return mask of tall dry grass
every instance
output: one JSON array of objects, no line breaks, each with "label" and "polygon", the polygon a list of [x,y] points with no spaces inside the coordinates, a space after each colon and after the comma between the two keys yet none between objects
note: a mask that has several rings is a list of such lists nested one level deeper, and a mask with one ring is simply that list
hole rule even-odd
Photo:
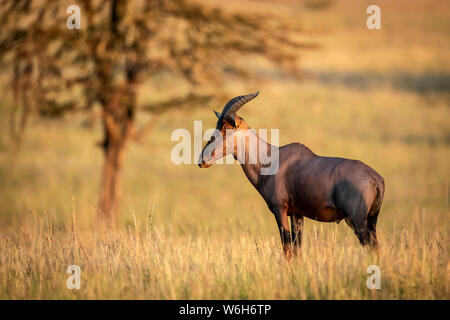
[{"label": "tall dry grass", "polygon": [[[199,230],[197,235],[179,237],[175,231],[162,227],[148,226],[103,232],[59,230],[42,213],[32,221],[1,235],[0,298],[15,299],[89,299],[102,298],[127,299],[131,298],[146,299],[447,299],[449,292],[449,274],[448,249],[445,232],[442,228],[426,234],[419,232],[422,222],[419,215],[411,219],[412,231],[401,227],[388,235],[381,230],[380,239],[383,247],[378,256],[366,252],[360,248],[349,230],[334,226],[325,228],[320,225],[310,226],[306,232],[301,256],[289,263],[283,258],[278,239],[248,232],[237,232],[232,225],[224,226],[220,237],[213,231]],[[81,269],[81,289],[71,291],[66,288],[66,267],[73,264],[79,265]],[[366,286],[368,265],[380,265],[381,273],[381,290],[369,290]]]}]

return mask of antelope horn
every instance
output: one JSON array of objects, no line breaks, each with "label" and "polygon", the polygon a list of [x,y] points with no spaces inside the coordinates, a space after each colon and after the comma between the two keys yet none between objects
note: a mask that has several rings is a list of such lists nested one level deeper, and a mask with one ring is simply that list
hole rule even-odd
[{"label": "antelope horn", "polygon": [[236,113],[243,105],[256,97],[259,93],[259,91],[254,93],[246,95],[240,96],[238,96],[230,100],[225,106],[222,112],[222,116],[229,115]]}]

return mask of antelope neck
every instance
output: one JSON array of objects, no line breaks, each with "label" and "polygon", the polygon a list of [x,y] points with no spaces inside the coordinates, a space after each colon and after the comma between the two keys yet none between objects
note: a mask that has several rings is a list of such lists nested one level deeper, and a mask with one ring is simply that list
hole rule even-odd
[{"label": "antelope neck", "polygon": [[262,159],[264,164],[269,157],[268,152],[274,153],[278,147],[272,145],[261,138],[258,135],[253,129],[249,128],[246,132],[237,139],[237,156],[235,153],[235,157],[241,165],[244,172],[249,180],[255,187],[261,183],[261,161]]}]

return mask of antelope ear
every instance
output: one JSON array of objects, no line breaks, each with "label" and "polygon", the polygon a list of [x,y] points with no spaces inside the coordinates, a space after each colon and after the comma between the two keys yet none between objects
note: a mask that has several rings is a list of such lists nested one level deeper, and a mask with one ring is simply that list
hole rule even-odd
[{"label": "antelope ear", "polygon": [[214,112],[218,119],[219,117],[220,119],[221,114],[218,112],[214,110]]},{"label": "antelope ear", "polygon": [[241,118],[238,116],[236,116],[235,119],[235,127],[238,128],[245,128],[245,123],[242,118]]}]

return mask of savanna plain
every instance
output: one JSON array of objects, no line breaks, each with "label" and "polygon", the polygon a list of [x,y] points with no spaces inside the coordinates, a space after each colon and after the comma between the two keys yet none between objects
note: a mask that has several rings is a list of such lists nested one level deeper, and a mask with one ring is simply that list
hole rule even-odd
[{"label": "savanna plain", "polygon": [[[264,2],[257,9],[277,10],[282,14],[296,14],[318,47],[303,54],[302,65],[305,75],[302,80],[271,76],[246,82],[224,83],[231,97],[261,89],[260,96],[243,108],[240,114],[252,128],[279,129],[281,145],[296,141],[305,144],[317,154],[359,159],[377,170],[385,179],[386,190],[377,228],[381,248],[378,254],[365,251],[346,224],[327,224],[306,220],[301,255],[289,262],[284,259],[275,220],[238,165],[216,165],[208,169],[199,169],[197,165],[175,165],[171,160],[171,151],[177,142],[170,139],[172,130],[185,127],[193,133],[193,120],[203,120],[203,129],[214,128],[216,120],[211,109],[221,110],[222,105],[186,110],[176,110],[163,114],[153,129],[141,142],[130,145],[123,172],[120,223],[113,229],[96,228],[96,208],[103,153],[95,144],[101,139],[101,125],[87,126],[83,114],[66,116],[61,122],[33,118],[26,130],[22,148],[17,152],[10,152],[6,115],[0,119],[0,299],[450,299],[449,240],[450,78],[450,5],[448,1],[332,1],[325,7],[308,6],[306,1],[293,8],[284,3]],[[374,2],[381,6],[382,30],[367,30],[365,9]],[[78,265],[81,269],[81,290],[69,290],[66,286],[68,265]],[[381,273],[381,290],[369,290],[366,285],[369,265],[379,265]],[[254,1],[215,2],[225,10],[253,10]],[[138,94],[142,100],[146,94],[165,95],[154,81]],[[14,106],[5,87],[0,105],[3,115]]]}]

